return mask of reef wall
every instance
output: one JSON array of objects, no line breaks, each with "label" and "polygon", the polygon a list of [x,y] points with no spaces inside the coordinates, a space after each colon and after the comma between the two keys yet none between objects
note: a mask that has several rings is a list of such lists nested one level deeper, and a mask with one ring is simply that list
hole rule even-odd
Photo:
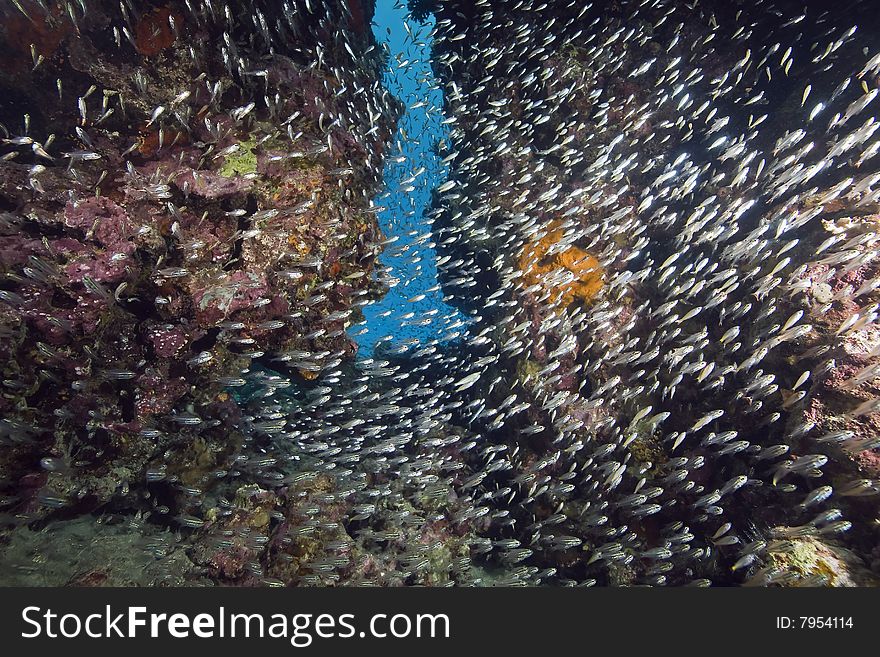
[{"label": "reef wall", "polygon": [[446,296],[481,319],[469,332],[489,340],[450,356],[475,378],[466,395],[482,403],[467,425],[493,444],[491,472],[481,483],[506,493],[492,498],[493,513],[504,516],[495,538],[501,564],[523,563],[508,582],[524,577],[567,584],[698,584],[851,585],[877,582],[878,407],[877,175],[874,105],[878,80],[876,21],[868,3],[854,3],[843,13],[820,3],[504,2],[411,2],[414,12],[435,12],[434,67],[446,90],[445,113],[453,122],[448,154],[454,187],[435,196],[435,229]]},{"label": "reef wall", "polygon": [[[412,2],[402,51],[389,55],[371,28],[374,4],[355,0],[18,1],[0,9],[0,365],[0,584],[387,585],[873,585],[877,582],[880,478],[880,264],[877,102],[880,62],[876,12],[864,1],[837,12],[818,2],[484,0]],[[393,95],[388,67],[417,75],[426,98]],[[441,183],[410,156],[430,148],[449,173]],[[396,195],[398,213],[379,225],[383,195]],[[358,351],[362,335],[381,337],[374,352]],[[424,113],[421,125],[401,119],[407,109]],[[418,75],[429,47],[433,75]],[[430,209],[405,214],[430,193]]]},{"label": "reef wall", "polygon": [[344,326],[376,289],[370,275],[380,235],[370,200],[381,187],[382,160],[400,108],[378,83],[384,63],[369,28],[371,2],[285,3],[24,2],[0,8],[2,162],[0,166],[0,229],[2,392],[0,399],[0,482],[5,524],[36,523],[96,512],[140,513],[171,528],[204,524],[205,498],[227,488],[258,442],[277,430],[277,419],[250,414],[235,398],[249,374],[273,390],[297,380],[309,380],[357,351]]}]

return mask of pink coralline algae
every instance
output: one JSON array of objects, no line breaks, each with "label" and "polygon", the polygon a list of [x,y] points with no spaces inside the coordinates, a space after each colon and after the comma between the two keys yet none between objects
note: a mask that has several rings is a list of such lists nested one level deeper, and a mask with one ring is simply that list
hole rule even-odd
[{"label": "pink coralline algae", "polygon": [[216,200],[238,195],[242,195],[253,190],[255,183],[253,179],[239,176],[230,177],[209,171],[188,170],[179,173],[175,179],[175,185],[180,189],[188,193],[210,200]]},{"label": "pink coralline algae", "polygon": [[268,290],[266,279],[254,273],[240,271],[231,273],[219,272],[214,276],[196,283],[192,295],[196,310],[196,319],[203,328],[213,326],[237,311],[253,307],[254,303],[263,298]]},{"label": "pink coralline algae", "polygon": [[88,236],[93,235],[100,242],[106,246],[121,239],[126,239],[134,233],[134,227],[122,207],[105,197],[91,197],[76,201],[70,201],[64,209],[64,222],[66,226],[82,230]]},{"label": "pink coralline algae", "polygon": [[178,355],[183,348],[189,343],[189,338],[185,332],[181,327],[173,325],[162,325],[148,328],[146,332],[155,354],[161,358],[170,358]]},{"label": "pink coralline algae", "polygon": [[64,224],[82,234],[85,241],[95,241],[101,247],[94,249],[82,246],[77,249],[78,253],[70,258],[64,269],[71,283],[82,283],[85,276],[100,282],[119,283],[131,268],[130,261],[136,249],[136,227],[126,214],[122,207],[106,197],[92,197],[76,202],[70,201],[64,209]]},{"label": "pink coralline algae", "polygon": [[135,407],[137,417],[142,420],[147,420],[155,415],[170,413],[178,400],[182,398],[188,391],[185,377],[171,377],[154,368],[149,368],[137,380],[137,390],[135,394]]}]

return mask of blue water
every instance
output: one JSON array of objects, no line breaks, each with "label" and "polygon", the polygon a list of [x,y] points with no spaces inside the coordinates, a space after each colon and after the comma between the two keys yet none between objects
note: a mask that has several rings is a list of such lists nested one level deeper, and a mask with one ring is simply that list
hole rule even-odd
[{"label": "blue water", "polygon": [[430,220],[426,215],[430,208],[431,190],[446,181],[448,169],[434,149],[444,140],[448,141],[448,126],[443,124],[443,93],[431,70],[431,33],[435,20],[431,15],[421,24],[407,20],[408,14],[403,3],[381,0],[377,4],[373,27],[377,41],[390,51],[389,66],[382,78],[386,88],[403,102],[407,109],[399,122],[394,146],[388,156],[384,170],[385,190],[374,199],[374,204],[384,208],[378,215],[380,227],[386,239],[398,238],[387,245],[379,260],[380,277],[392,286],[382,299],[364,308],[365,321],[351,329],[363,355],[370,356],[376,344],[383,341],[401,348],[454,339],[464,330],[465,316],[445,302],[439,284]]}]

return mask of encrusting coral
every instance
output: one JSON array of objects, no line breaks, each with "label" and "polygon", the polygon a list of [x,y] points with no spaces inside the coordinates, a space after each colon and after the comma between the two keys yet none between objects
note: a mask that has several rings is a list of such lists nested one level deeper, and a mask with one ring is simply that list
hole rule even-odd
[{"label": "encrusting coral", "polygon": [[524,288],[537,287],[550,300],[550,304],[564,308],[576,300],[587,302],[593,300],[602,288],[604,280],[604,271],[598,260],[588,252],[565,241],[565,230],[556,222],[552,222],[547,229],[545,234],[537,241],[528,242],[519,255],[518,266],[522,273],[521,284]]}]

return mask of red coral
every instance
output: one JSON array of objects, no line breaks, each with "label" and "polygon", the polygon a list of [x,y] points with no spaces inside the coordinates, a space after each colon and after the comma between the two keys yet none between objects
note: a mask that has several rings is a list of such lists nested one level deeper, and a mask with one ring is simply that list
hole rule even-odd
[{"label": "red coral", "polygon": [[108,585],[109,579],[109,575],[105,572],[97,569],[75,575],[67,584],[67,586],[80,587],[99,587]]},{"label": "red coral", "polygon": [[23,71],[33,66],[31,50],[32,45],[37,54],[47,58],[54,54],[71,30],[71,24],[65,13],[64,5],[59,2],[52,6],[48,14],[38,6],[27,5],[28,16],[23,16],[19,12],[4,18],[2,25],[5,36],[5,50],[4,57],[0,59],[0,67],[13,73]]},{"label": "red coral", "polygon": [[161,148],[167,149],[173,147],[187,145],[189,144],[189,136],[184,132],[171,129],[165,129],[163,135],[163,140],[160,146],[158,130],[145,128],[141,132],[138,142],[138,152],[146,158],[151,158],[157,155]]}]

